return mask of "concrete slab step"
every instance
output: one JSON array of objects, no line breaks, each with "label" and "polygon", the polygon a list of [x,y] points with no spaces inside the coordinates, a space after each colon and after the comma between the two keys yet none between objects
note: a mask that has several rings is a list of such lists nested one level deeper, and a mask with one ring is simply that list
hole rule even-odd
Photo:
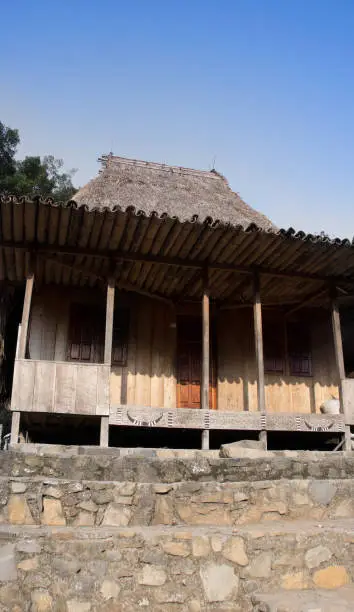
[{"label": "concrete slab step", "polygon": [[263,594],[259,594],[252,597],[252,601],[254,605],[254,612],[353,612],[354,608],[354,589],[351,585],[333,590],[328,590],[320,589],[300,591],[293,592],[289,591],[282,591],[274,593]]}]

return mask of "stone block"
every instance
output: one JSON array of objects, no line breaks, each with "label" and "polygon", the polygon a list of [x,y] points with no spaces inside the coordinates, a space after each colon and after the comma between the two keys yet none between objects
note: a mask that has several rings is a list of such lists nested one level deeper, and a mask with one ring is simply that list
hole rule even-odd
[{"label": "stone block", "polygon": [[8,517],[10,524],[34,525],[34,521],[25,497],[21,495],[14,494],[10,496],[8,503]]},{"label": "stone block", "polygon": [[296,590],[305,589],[309,588],[309,582],[304,572],[302,570],[297,572],[292,572],[284,575],[281,580],[281,585],[283,589],[288,590]]},{"label": "stone block", "polygon": [[328,548],[321,545],[316,547],[308,550],[305,555],[305,562],[308,568],[312,569],[319,566],[322,563],[329,560],[333,554]]},{"label": "stone block", "polygon": [[138,575],[138,582],[140,585],[151,586],[160,586],[164,585],[167,579],[166,573],[162,567],[151,565],[144,565],[141,571]]},{"label": "stone block", "polygon": [[154,514],[152,524],[157,525],[157,524],[172,525],[174,521],[173,505],[172,500],[165,496],[159,495],[156,499]]},{"label": "stone block", "polygon": [[222,555],[228,560],[241,566],[248,566],[248,559],[245,548],[245,544],[243,538],[239,537],[233,537],[228,539],[225,545],[222,550]]},{"label": "stone block", "polygon": [[253,578],[269,578],[271,573],[272,561],[272,555],[267,552],[262,552],[251,562],[247,570],[248,574]]},{"label": "stone block", "polygon": [[0,582],[13,581],[17,579],[17,572],[15,556],[15,548],[14,544],[9,543],[0,547]]},{"label": "stone block", "polygon": [[80,503],[79,503],[77,507],[85,511],[94,513],[98,511],[99,506],[96,504],[91,500],[87,500]]},{"label": "stone block", "polygon": [[223,564],[210,563],[200,567],[200,576],[202,581],[205,597],[208,602],[222,602],[235,597],[238,591],[239,581],[238,577],[235,575],[233,567]]},{"label": "stone block", "polygon": [[343,566],[336,566],[332,565],[320,570],[316,571],[313,577],[313,581],[318,587],[326,589],[335,589],[344,586],[350,582],[350,578],[345,567]]},{"label": "stone block", "polygon": [[34,590],[31,594],[31,599],[32,605],[31,612],[49,612],[53,609],[53,605],[52,607],[53,602],[52,598],[48,591],[40,590]]},{"label": "stone block", "polygon": [[327,505],[331,502],[335,495],[337,491],[337,487],[335,483],[328,481],[312,480],[309,486],[309,494],[313,501],[317,504],[323,505]]},{"label": "stone block", "polygon": [[190,554],[190,547],[185,542],[181,542],[171,541],[170,542],[166,542],[162,543],[162,547],[164,551],[165,552],[170,555],[175,556],[184,557],[188,557]]},{"label": "stone block", "polygon": [[92,499],[95,503],[99,505],[103,504],[107,504],[113,501],[113,494],[112,490],[108,489],[100,489],[102,490],[97,490],[92,492]]},{"label": "stone block", "polygon": [[32,571],[38,569],[39,564],[38,561],[38,557],[34,557],[23,560],[19,564],[18,562],[17,568],[23,571]]},{"label": "stone block", "polygon": [[210,547],[209,538],[206,536],[197,536],[193,538],[192,543],[192,553],[194,557],[205,557],[209,555],[210,553]]},{"label": "stone block", "polygon": [[27,489],[27,484],[23,482],[20,481],[16,482],[16,481],[11,483],[11,489],[12,493],[16,494],[20,494],[24,493]]},{"label": "stone block", "polygon": [[73,525],[78,526],[94,526],[95,524],[95,516],[93,513],[83,510],[79,512],[73,523]]},{"label": "stone block", "polygon": [[182,521],[192,525],[212,525],[225,526],[233,524],[232,516],[228,506],[213,504],[182,504],[178,503],[176,509]]},{"label": "stone block", "polygon": [[120,591],[120,587],[115,581],[106,579],[108,580],[104,580],[101,586],[100,590],[101,596],[102,594],[103,599],[107,600],[112,599],[116,599],[119,595]]},{"label": "stone block", "polygon": [[44,498],[43,503],[43,511],[41,517],[41,522],[43,525],[58,526],[65,526],[66,522],[61,503],[60,499],[48,498]]},{"label": "stone block", "polygon": [[54,486],[49,486],[44,489],[44,495],[47,497],[52,497],[56,499],[60,499],[63,495],[63,491],[58,487]]},{"label": "stone block", "polygon": [[212,535],[211,538],[211,545],[213,552],[218,553],[222,551],[223,546],[226,541],[227,537],[223,535]]},{"label": "stone block", "polygon": [[106,510],[101,524],[107,526],[128,526],[131,516],[131,510],[125,506],[117,505],[110,503]]}]

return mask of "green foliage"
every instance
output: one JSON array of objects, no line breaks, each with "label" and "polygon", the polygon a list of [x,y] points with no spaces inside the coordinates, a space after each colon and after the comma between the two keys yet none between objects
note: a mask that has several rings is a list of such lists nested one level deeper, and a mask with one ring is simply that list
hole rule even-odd
[{"label": "green foliage", "polygon": [[14,158],[20,141],[18,130],[7,127],[0,120],[0,193],[18,196],[32,196],[39,195],[43,197],[50,197],[57,201],[68,201],[76,191],[72,183],[72,178],[76,170],[63,171],[63,160],[57,159],[50,155],[46,156],[42,159],[38,156],[28,156],[23,160],[19,161]]}]

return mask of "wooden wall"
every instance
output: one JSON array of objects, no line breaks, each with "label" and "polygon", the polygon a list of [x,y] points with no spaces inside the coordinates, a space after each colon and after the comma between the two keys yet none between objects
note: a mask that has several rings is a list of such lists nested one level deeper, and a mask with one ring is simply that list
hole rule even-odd
[{"label": "wooden wall", "polygon": [[[117,291],[115,304],[127,306],[130,312],[130,323],[127,367],[112,366],[110,386],[111,404],[135,404],[148,406],[172,408],[176,406],[175,354],[176,338],[176,324],[174,310],[164,303],[139,296],[130,297]],[[83,302],[99,303],[104,305],[105,295],[93,290],[70,290],[54,286],[43,288],[33,296],[30,321],[29,342],[29,355],[31,359],[63,361],[67,360],[67,350],[70,304]]]},{"label": "wooden wall", "polygon": [[[311,323],[312,366],[312,377],[305,377],[265,374],[265,383],[266,409],[270,412],[294,412],[301,413],[320,412],[320,406],[324,400],[330,399],[332,394],[338,397],[338,388],[336,382],[336,371],[330,315],[322,311],[313,311]],[[257,390],[252,309],[245,309],[220,311],[218,318],[218,408],[226,411],[257,410]]]},{"label": "wooden wall", "polygon": [[[127,365],[123,367],[112,366],[110,383],[111,405],[125,404],[171,408],[176,407],[176,314],[173,308],[164,303],[137,295],[132,297],[116,292],[116,306],[120,303],[129,307],[130,315],[130,324]],[[216,318],[217,331],[218,409],[225,411],[257,411],[257,392],[252,311],[246,308],[242,309],[218,311]],[[266,405],[269,412],[318,412],[322,402],[333,395],[338,395],[332,336],[329,314],[314,311],[312,325],[312,377],[277,376],[266,374]],[[30,358],[63,361],[66,357],[70,306],[71,302],[99,301],[105,304],[105,294],[90,290],[68,290],[57,287],[46,287],[34,295],[31,316],[29,343]],[[195,307],[195,312],[201,312],[201,308]]]}]

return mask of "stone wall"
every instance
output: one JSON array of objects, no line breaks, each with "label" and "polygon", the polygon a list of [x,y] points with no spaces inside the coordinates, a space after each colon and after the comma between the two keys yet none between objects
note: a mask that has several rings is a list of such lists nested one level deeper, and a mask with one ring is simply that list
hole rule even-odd
[{"label": "stone wall", "polygon": [[159,456],[155,457],[143,451],[134,455],[119,456],[115,449],[107,449],[108,453],[100,453],[93,446],[90,453],[70,455],[66,453],[54,454],[26,454],[14,451],[0,452],[0,476],[24,476],[35,475],[78,480],[101,480],[122,482],[129,481],[135,482],[168,483],[187,481],[250,482],[267,480],[290,479],[354,479],[354,454],[309,452],[305,453],[278,454],[272,453],[271,457],[229,459],[217,458],[200,453],[190,457],[174,457],[170,451],[159,451]]},{"label": "stone wall", "polygon": [[350,602],[334,611],[351,612],[354,608],[354,478],[354,459],[351,455],[319,454],[280,455],[258,459],[222,459],[205,453],[182,456],[165,451],[159,457],[148,451],[137,451],[132,455],[109,449],[105,451],[65,452],[50,455],[37,451],[30,454],[13,451],[0,453],[0,612],[138,612],[145,609],[154,612],[257,612],[326,612],[334,609],[306,603],[307,594],[332,593],[332,602],[339,589],[349,591]]},{"label": "stone wall", "polygon": [[303,520],[322,520],[354,517],[354,482],[350,480],[317,480],[267,481],[235,483],[200,482],[164,483],[147,483],[61,480],[24,477],[0,479],[0,520],[2,524],[42,525],[99,526],[199,525],[232,526],[280,520],[284,521]]},{"label": "stone wall", "polygon": [[123,528],[112,531],[108,528],[93,529],[41,528],[17,531],[0,529],[0,610],[16,612],[28,610],[28,602],[32,602],[31,612],[134,612],[142,609],[157,612],[208,612],[213,610],[246,612],[253,610],[252,597],[258,589],[271,589],[300,590],[318,587],[333,589],[349,583],[354,575],[354,534],[352,528],[342,526],[342,530],[303,527],[301,534],[272,524],[262,530],[244,527],[233,534],[221,529],[178,530],[169,528]]}]

